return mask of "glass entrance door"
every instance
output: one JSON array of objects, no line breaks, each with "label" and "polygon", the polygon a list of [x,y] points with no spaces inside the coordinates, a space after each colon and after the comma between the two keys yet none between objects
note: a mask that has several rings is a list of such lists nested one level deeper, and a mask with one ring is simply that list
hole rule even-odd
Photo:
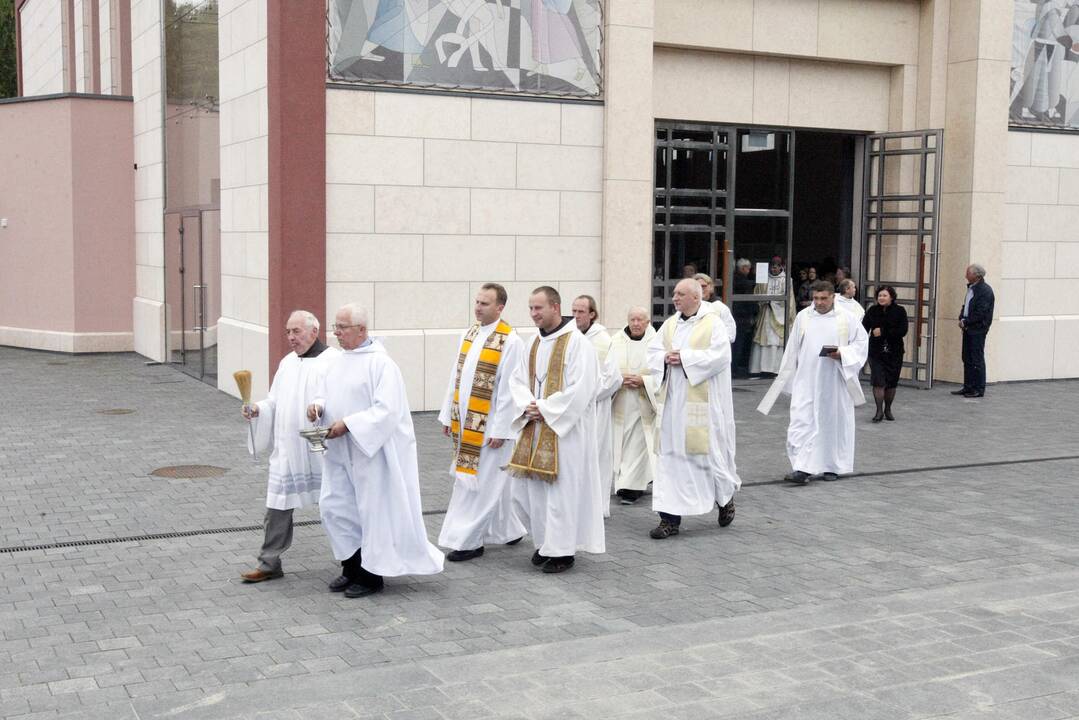
[{"label": "glass entrance door", "polygon": [[655,196],[652,310],[653,320],[659,321],[673,313],[672,292],[679,279],[702,272],[719,279],[717,287],[722,285],[727,260],[728,160],[728,133],[722,129],[680,125],[659,125],[657,129],[655,175]]},{"label": "glass entrance door", "polygon": [[717,297],[730,305],[738,327],[738,338],[733,349],[734,376],[776,372],[793,312],[791,283],[788,270],[790,259],[794,137],[792,131],[659,122],[656,131],[655,199],[652,315],[657,324],[675,311],[670,297],[678,280],[702,271],[715,279]]},{"label": "glass entrance door", "polygon": [[166,287],[166,322],[169,362],[190,375],[206,382],[216,382],[216,345],[217,319],[220,314],[220,295],[215,279],[220,277],[217,220],[220,211],[189,210],[165,215]]},{"label": "glass entrance door", "polygon": [[932,385],[935,331],[938,242],[939,195],[943,130],[927,130],[869,135],[865,143],[862,237],[862,269],[861,296],[871,301],[879,287],[890,285],[896,290],[899,302],[906,309],[910,324],[901,378],[910,385],[928,387]]}]

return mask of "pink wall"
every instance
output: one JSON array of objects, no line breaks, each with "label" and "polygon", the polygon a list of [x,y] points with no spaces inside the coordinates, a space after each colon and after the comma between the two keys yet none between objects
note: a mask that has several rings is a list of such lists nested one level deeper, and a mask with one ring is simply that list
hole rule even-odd
[{"label": "pink wall", "polygon": [[64,97],[47,100],[30,100],[0,103],[0,186],[0,218],[7,218],[7,228],[0,228],[0,326],[69,333],[131,332],[131,299],[134,294],[134,214],[132,104],[129,100],[109,100],[81,97]]}]

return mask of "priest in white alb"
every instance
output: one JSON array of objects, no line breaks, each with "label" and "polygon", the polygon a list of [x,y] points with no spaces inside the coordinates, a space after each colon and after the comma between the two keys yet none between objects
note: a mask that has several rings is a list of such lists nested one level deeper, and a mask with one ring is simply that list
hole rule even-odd
[{"label": "priest in white alb", "polygon": [[835,301],[837,307],[850,313],[860,322],[865,314],[865,309],[855,297],[857,290],[857,286],[854,280],[847,278],[838,283]]},{"label": "priest in white alb", "polygon": [[797,484],[806,484],[812,479],[835,480],[839,475],[852,472],[855,452],[855,407],[865,403],[858,375],[868,355],[868,336],[860,321],[849,313],[836,307],[834,286],[828,281],[816,281],[811,285],[812,305],[799,312],[795,319],[778,375],[758,407],[759,412],[768,414],[780,393],[791,394],[790,419],[787,436],[787,453],[793,471],[784,478]]},{"label": "priest in white alb", "polygon": [[319,340],[320,325],[317,317],[308,311],[298,310],[291,313],[285,325],[290,352],[281,360],[266,399],[243,408],[243,414],[252,424],[252,452],[261,452],[272,447],[269,462],[264,539],[256,569],[240,574],[245,583],[255,583],[280,577],[283,573],[280,556],[291,546],[293,534],[293,513],[295,509],[315,504],[319,498],[322,470],[320,457],[309,452],[307,442],[297,434],[304,425],[306,408],[313,399],[325,367],[339,352],[334,348],[329,348]]},{"label": "priest in white alb", "polygon": [[753,374],[768,373],[777,373],[780,367],[784,346],[785,327],[793,310],[793,297],[787,287],[787,276],[784,270],[782,259],[777,256],[772,258],[769,268],[769,275],[766,283],[760,283],[755,286],[754,293],[760,295],[780,296],[785,299],[774,299],[761,303],[752,339],[753,343],[750,352],[749,372]]},{"label": "priest in white alb", "polygon": [[633,306],[628,313],[626,326],[612,337],[610,353],[619,369],[622,382],[612,404],[614,488],[623,505],[632,505],[641,497],[653,481],[655,469],[654,438],[655,429],[656,397],[660,378],[652,373],[647,364],[647,346],[655,334],[646,308]]},{"label": "priest in white alb", "polygon": [[573,316],[578,328],[591,343],[597,354],[599,372],[596,399],[596,425],[600,488],[605,498],[604,517],[610,517],[610,497],[613,486],[613,449],[614,441],[612,421],[612,408],[613,396],[621,386],[622,380],[618,366],[610,356],[611,336],[606,327],[598,322],[598,309],[595,299],[588,295],[581,295],[574,299],[571,307]]},{"label": "priest in white alb", "polygon": [[706,312],[713,312],[719,316],[727,331],[731,343],[734,343],[737,337],[737,326],[730,308],[716,295],[714,281],[707,273],[696,273],[694,277],[701,287],[702,295],[701,308]]},{"label": "priest in white alb", "polygon": [[529,346],[511,379],[515,418],[512,426],[519,434],[509,468],[514,475],[514,501],[531,533],[536,550],[531,562],[547,573],[560,573],[574,566],[576,552],[605,553],[603,506],[609,501],[600,490],[595,427],[595,398],[599,372],[596,352],[571,318],[561,316],[561,299],[556,289],[542,285],[529,298],[529,312],[540,334]]},{"label": "priest in white alb", "polygon": [[450,470],[454,485],[437,544],[452,549],[445,558],[455,562],[470,560],[483,555],[486,543],[516,544],[525,533],[525,528],[513,511],[511,487],[505,468],[510,459],[516,434],[511,428],[514,412],[509,384],[510,376],[521,360],[523,342],[512,327],[500,318],[508,298],[504,286],[486,282],[476,294],[474,309],[475,322],[461,337],[439,418],[444,434],[453,440],[454,452]]},{"label": "priest in white alb", "polygon": [[684,279],[677,284],[673,293],[676,314],[667,319],[649,343],[648,364],[652,372],[663,379],[657,395],[659,406],[658,458],[652,506],[660,515],[660,524],[649,533],[653,539],[663,539],[679,533],[682,516],[705,514],[717,507],[720,528],[729,525],[735,517],[734,496],[741,484],[735,461],[735,433],[730,377],[731,345],[725,325],[715,313],[702,311],[700,286],[695,279]]},{"label": "priest in white alb", "polygon": [[383,347],[368,336],[367,310],[351,303],[336,311],[334,333],[343,351],[327,368],[319,396],[307,410],[310,421],[320,417],[328,427],[320,507],[322,522],[336,560],[342,562],[342,575],[330,583],[330,590],[354,599],[382,590],[384,576],[422,575],[442,572],[444,556],[428,541],[421,509],[415,436],[403,378],[399,369]]}]

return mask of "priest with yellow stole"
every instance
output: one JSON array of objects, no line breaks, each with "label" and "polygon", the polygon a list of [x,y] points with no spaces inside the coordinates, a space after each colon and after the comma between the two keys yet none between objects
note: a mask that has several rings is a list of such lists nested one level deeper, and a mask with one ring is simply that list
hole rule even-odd
[{"label": "priest with yellow stole", "polygon": [[595,402],[599,374],[597,354],[588,339],[579,331],[572,317],[561,316],[561,299],[556,289],[542,285],[529,298],[529,312],[540,334],[530,345],[511,378],[514,413],[513,427],[519,434],[508,470],[515,475],[514,500],[524,522],[528,525],[536,548],[531,562],[548,574],[566,571],[574,565],[576,552],[605,553],[603,506],[610,500],[601,493],[595,426]]},{"label": "priest with yellow stole", "polygon": [[509,380],[523,353],[523,342],[512,327],[500,317],[508,299],[505,287],[496,283],[485,283],[476,295],[474,310],[476,321],[461,337],[439,418],[444,434],[453,439],[454,451],[450,471],[454,479],[453,490],[439,537],[439,545],[451,549],[446,558],[454,563],[482,556],[487,542],[514,544],[525,534],[525,528],[513,511],[510,485],[505,467],[510,459],[516,434],[510,426],[514,416]]},{"label": "priest with yellow stole", "polygon": [[718,507],[718,523],[723,528],[733,522],[735,511],[734,496],[741,483],[735,464],[735,440],[729,368],[731,358],[730,341],[724,323],[716,314],[702,311],[700,285],[691,278],[678,282],[673,293],[676,314],[667,319],[648,345],[648,361],[651,372],[664,379],[656,397],[659,405],[657,473],[653,485],[653,509],[660,514],[660,524],[649,533],[654,540],[679,534],[682,516],[704,514]]}]

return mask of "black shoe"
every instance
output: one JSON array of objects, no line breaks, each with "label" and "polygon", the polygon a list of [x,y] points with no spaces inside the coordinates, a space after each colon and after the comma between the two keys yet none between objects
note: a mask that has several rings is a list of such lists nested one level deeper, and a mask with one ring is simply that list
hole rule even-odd
[{"label": "black shoe", "polygon": [[972,390],[962,394],[965,398],[979,398],[984,397],[984,390],[978,391]]},{"label": "black shoe", "polygon": [[522,536],[510,541],[509,541],[504,544],[507,546],[513,546],[519,543],[520,543],[523,538],[523,536]]},{"label": "black shoe", "polygon": [[344,597],[352,599],[367,596],[382,591],[384,585],[380,584],[373,586],[366,585],[359,583],[351,583],[344,591]]},{"label": "black shoe", "polygon": [[951,391],[951,395],[965,395],[968,393],[973,392],[969,388],[961,387],[960,389],[955,391]]},{"label": "black shoe", "polygon": [[733,497],[726,505],[719,507],[718,520],[719,527],[727,527],[733,522],[736,513],[736,509]]},{"label": "black shoe", "polygon": [[894,421],[895,419],[890,409],[889,410],[885,410],[884,415],[885,419],[889,421]]},{"label": "black shoe", "polygon": [[455,550],[446,554],[446,560],[453,562],[467,561],[482,556],[484,553],[484,547],[480,546],[479,548],[468,550]]},{"label": "black shoe", "polygon": [[878,423],[882,421],[884,417],[884,415],[882,412],[878,412],[873,416],[872,421],[874,423]]},{"label": "black shoe", "polygon": [[838,480],[838,475],[834,473],[826,472],[820,476],[822,480],[831,482]]},{"label": "black shoe", "polygon": [[352,584],[353,580],[344,575],[341,575],[331,582],[329,583],[328,587],[331,592],[342,592]]},{"label": "black shoe", "polygon": [[558,573],[563,572],[573,567],[575,562],[574,556],[566,556],[562,557],[554,557],[549,559],[547,563],[543,567],[542,572],[547,573]]},{"label": "black shoe", "polygon": [[666,520],[661,520],[658,526],[650,531],[649,536],[653,539],[664,539],[670,536],[679,534],[680,530],[679,526],[671,523]]},{"label": "black shoe", "polygon": [[551,558],[544,556],[540,554],[539,550],[536,550],[531,558],[531,562],[533,565],[538,567],[543,565],[548,562]]},{"label": "black shoe", "polygon": [[810,474],[800,471],[795,471],[783,477],[785,481],[803,485],[809,484],[810,480]]}]

